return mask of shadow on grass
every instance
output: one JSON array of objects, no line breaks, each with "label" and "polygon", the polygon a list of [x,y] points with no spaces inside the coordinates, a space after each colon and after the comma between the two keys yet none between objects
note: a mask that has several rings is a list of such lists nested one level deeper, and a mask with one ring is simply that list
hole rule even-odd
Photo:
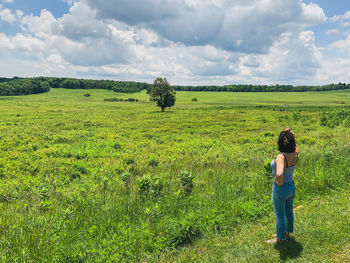
[{"label": "shadow on grass", "polygon": [[297,242],[294,237],[292,237],[287,240],[289,241],[284,242],[281,244],[277,244],[273,247],[280,252],[280,259],[283,261],[290,259],[294,259],[299,257],[303,249],[303,245],[302,247],[301,243]]}]

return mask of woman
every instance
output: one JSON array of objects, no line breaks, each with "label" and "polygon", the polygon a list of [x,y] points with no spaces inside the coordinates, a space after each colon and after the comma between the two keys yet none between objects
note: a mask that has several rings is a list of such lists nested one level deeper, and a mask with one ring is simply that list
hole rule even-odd
[{"label": "woman", "polygon": [[266,242],[275,243],[280,243],[287,239],[293,231],[294,218],[293,213],[293,200],[295,196],[295,188],[293,180],[293,174],[299,151],[296,142],[294,133],[288,128],[287,128],[281,132],[278,139],[278,147],[280,152],[277,156],[271,163],[273,178],[273,184],[272,195],[276,219],[276,238]]}]

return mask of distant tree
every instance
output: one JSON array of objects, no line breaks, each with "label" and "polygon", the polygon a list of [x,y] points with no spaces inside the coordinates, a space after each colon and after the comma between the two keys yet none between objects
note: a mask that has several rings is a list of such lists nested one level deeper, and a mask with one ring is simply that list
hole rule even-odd
[{"label": "distant tree", "polygon": [[147,92],[150,96],[150,100],[156,102],[158,107],[160,107],[162,112],[164,111],[166,107],[170,107],[175,105],[176,96],[175,98],[176,93],[173,87],[172,88],[166,79],[167,78],[158,78],[154,80],[153,85],[152,85],[148,88]]}]

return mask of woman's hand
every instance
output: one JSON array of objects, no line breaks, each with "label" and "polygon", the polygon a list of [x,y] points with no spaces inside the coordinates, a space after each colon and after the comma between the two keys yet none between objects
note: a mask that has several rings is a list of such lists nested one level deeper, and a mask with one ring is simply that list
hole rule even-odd
[{"label": "woman's hand", "polygon": [[279,154],[276,158],[276,172],[275,181],[278,186],[283,186],[284,182],[283,179],[283,175],[285,163],[284,157],[285,158],[282,154]]}]

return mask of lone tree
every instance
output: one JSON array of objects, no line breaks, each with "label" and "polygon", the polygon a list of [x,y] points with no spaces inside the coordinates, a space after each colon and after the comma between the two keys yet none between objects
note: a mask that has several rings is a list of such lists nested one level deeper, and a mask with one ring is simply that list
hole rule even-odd
[{"label": "lone tree", "polygon": [[172,88],[166,79],[167,78],[158,78],[154,80],[153,85],[151,85],[147,91],[147,94],[151,95],[150,96],[150,100],[153,101],[157,102],[157,106],[160,107],[162,112],[164,112],[165,108],[168,107],[174,106],[176,98],[175,97],[176,92],[175,92],[174,88]]}]

